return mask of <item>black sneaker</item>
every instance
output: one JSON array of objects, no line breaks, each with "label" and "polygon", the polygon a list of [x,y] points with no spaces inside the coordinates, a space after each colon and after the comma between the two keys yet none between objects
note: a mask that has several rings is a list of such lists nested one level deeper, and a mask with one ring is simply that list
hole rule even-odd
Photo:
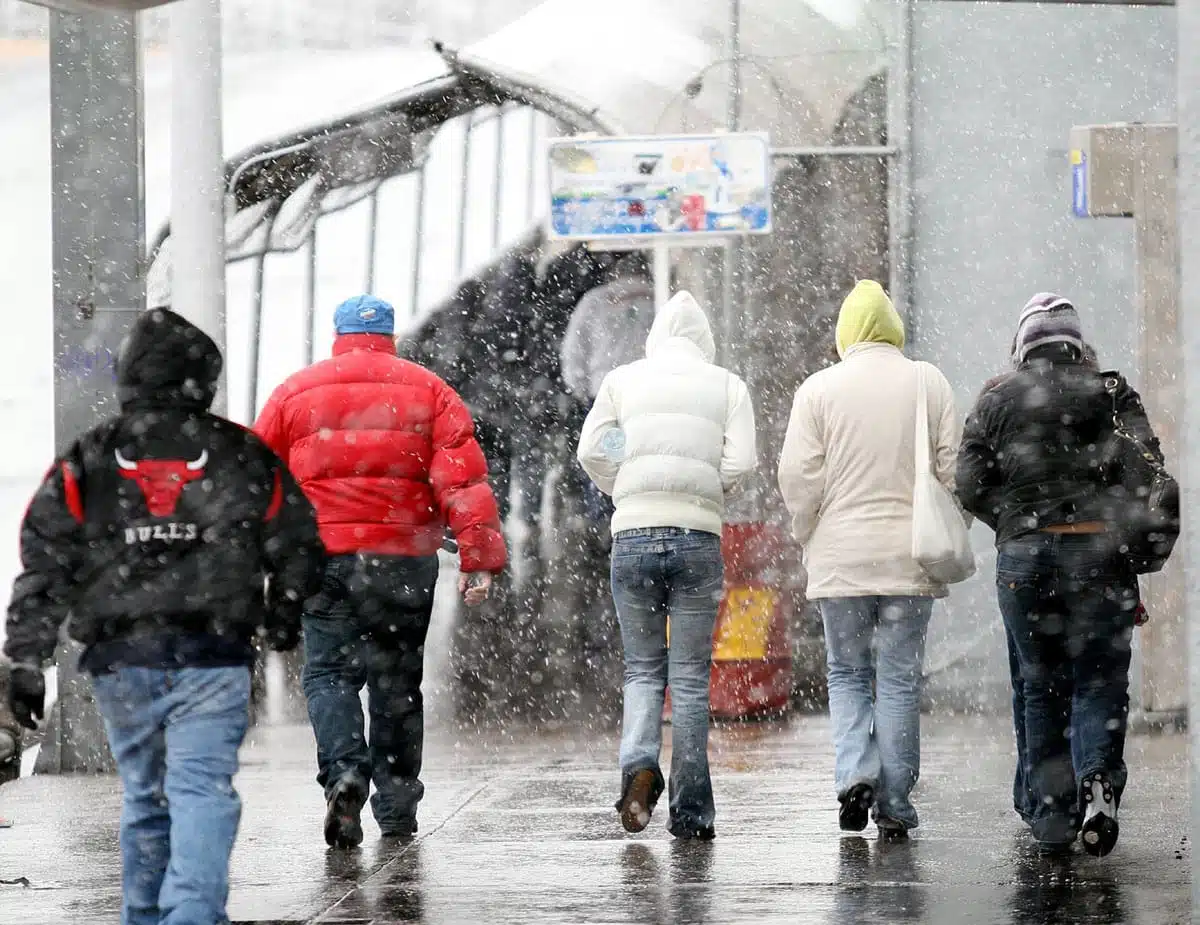
[{"label": "black sneaker", "polygon": [[416,819],[410,820],[401,820],[395,823],[389,823],[385,826],[381,825],[381,836],[386,839],[408,839],[414,837],[418,830],[418,825]]},{"label": "black sneaker", "polygon": [[668,824],[668,831],[673,837],[682,841],[692,840],[697,841],[712,841],[716,835],[714,826],[699,826],[673,821]]},{"label": "black sneaker", "polygon": [[908,828],[903,823],[889,817],[879,815],[876,820],[880,840],[887,842],[900,842],[908,839]]},{"label": "black sneaker", "polygon": [[874,791],[871,785],[860,783],[852,786],[838,798],[841,805],[839,813],[839,824],[842,831],[862,832],[866,827],[870,816],[870,810],[874,801]]},{"label": "black sneaker", "polygon": [[1098,857],[1103,857],[1109,854],[1116,845],[1119,833],[1115,795],[1109,780],[1103,773],[1084,778],[1082,790],[1085,812],[1080,834],[1084,849],[1088,854]]},{"label": "black sneaker", "polygon": [[360,816],[365,802],[365,795],[361,786],[357,781],[344,777],[334,788],[327,801],[327,811],[324,822],[324,835],[326,842],[330,847],[343,849],[357,847],[363,842],[363,833]]},{"label": "black sneaker", "polygon": [[649,823],[653,810],[662,790],[662,785],[659,775],[651,769],[644,769],[636,772],[627,780],[622,797],[617,806],[622,826],[627,832],[636,833],[643,831]]}]

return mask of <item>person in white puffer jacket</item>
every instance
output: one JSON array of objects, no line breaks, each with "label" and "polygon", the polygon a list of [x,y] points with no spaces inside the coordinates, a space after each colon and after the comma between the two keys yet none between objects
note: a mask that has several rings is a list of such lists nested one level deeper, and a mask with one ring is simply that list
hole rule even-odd
[{"label": "person in white puffer jacket", "polygon": [[713,838],[715,813],[707,754],[712,635],[723,590],[721,539],[726,497],[757,467],[754,413],[746,385],[737,376],[714,364],[715,344],[705,312],[688,292],[679,292],[658,313],[647,340],[646,358],[614,370],[605,377],[580,435],[578,460],[599,488],[613,497],[612,591],[620,623],[625,660],[623,731],[620,753],[621,797],[616,806],[626,831],[643,831],[665,783],[659,766],[663,704],[668,682],[672,692],[673,747],[670,780],[670,832],[678,838]]}]

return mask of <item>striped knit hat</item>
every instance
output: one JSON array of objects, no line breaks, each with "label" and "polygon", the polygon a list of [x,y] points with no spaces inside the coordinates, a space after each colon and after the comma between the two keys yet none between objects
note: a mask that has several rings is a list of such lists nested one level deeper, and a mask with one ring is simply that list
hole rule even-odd
[{"label": "striped knit hat", "polygon": [[1030,352],[1039,347],[1051,344],[1064,344],[1072,347],[1082,355],[1083,345],[1080,320],[1074,306],[1069,300],[1052,293],[1039,293],[1028,302],[1021,313],[1012,348],[1013,359],[1016,364],[1024,363]]}]

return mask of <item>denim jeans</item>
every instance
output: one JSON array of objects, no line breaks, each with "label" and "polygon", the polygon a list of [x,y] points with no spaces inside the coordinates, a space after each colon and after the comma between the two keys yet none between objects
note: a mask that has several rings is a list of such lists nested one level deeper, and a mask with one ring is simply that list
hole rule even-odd
[{"label": "denim jeans", "polygon": [[869,784],[876,793],[875,814],[912,828],[918,826],[918,815],[909,798],[920,772],[920,704],[926,636],[932,609],[932,597],[862,596],[819,600],[826,638],[829,698],[835,745],[835,784],[839,797],[856,784]]},{"label": "denim jeans", "polygon": [[1015,740],[1017,755],[1013,787],[1013,803],[1015,811],[1028,823],[1032,824],[1036,804],[1028,784],[1025,768],[1027,757],[1025,726],[1025,698],[1015,640],[1006,627],[1006,641],[1009,663],[1012,692],[1012,706]]},{"label": "denim jeans", "polygon": [[250,692],[249,667],[172,669],[126,668],[94,678],[95,695],[122,781],[124,793],[120,832],[123,868],[121,925],[221,925],[228,922],[226,911],[230,857],[240,821],[241,801],[231,782],[238,768],[238,751],[247,730]]},{"label": "denim jeans", "polygon": [[1078,828],[1083,778],[1101,771],[1109,777],[1118,801],[1127,777],[1123,756],[1128,709],[1128,674],[1137,595],[1136,580],[1124,567],[1108,535],[1063,535],[1036,533],[1000,544],[997,565],[998,600],[1007,631],[1013,641],[1024,700],[1025,774],[1034,809],[1032,824],[1036,838],[1051,842],[1070,841]]},{"label": "denim jeans", "polygon": [[[370,781],[376,789],[370,801],[375,819],[385,833],[406,830],[415,823],[416,808],[425,791],[419,778],[422,762],[424,724],[422,691],[424,647],[431,618],[438,567],[437,557],[407,557],[360,554],[330,558],[321,591],[307,603],[303,621],[306,662],[301,680],[318,749],[318,780],[328,797],[343,780],[366,797]],[[371,741],[366,739],[360,693],[367,686]]]},{"label": "denim jeans", "polygon": [[[653,770],[661,786],[660,756],[665,692],[669,684],[672,698],[672,752],[669,791],[671,833],[682,837],[708,834],[712,830],[715,814],[708,759],[709,699],[713,633],[723,590],[723,563],[719,535],[668,527],[623,531],[614,538],[611,571],[613,595],[620,625],[625,661],[623,731],[619,757],[624,787],[637,771]],[[667,637],[668,618],[670,622],[670,646]]]}]

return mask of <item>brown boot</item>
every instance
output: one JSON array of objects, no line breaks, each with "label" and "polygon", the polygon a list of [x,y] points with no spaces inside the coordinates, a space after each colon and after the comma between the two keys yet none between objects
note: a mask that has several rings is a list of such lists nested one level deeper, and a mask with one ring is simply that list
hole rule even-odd
[{"label": "brown boot", "polygon": [[621,800],[617,805],[622,825],[627,832],[636,833],[643,831],[648,825],[655,805],[662,790],[662,782],[659,774],[649,768],[635,772],[627,783]]}]

